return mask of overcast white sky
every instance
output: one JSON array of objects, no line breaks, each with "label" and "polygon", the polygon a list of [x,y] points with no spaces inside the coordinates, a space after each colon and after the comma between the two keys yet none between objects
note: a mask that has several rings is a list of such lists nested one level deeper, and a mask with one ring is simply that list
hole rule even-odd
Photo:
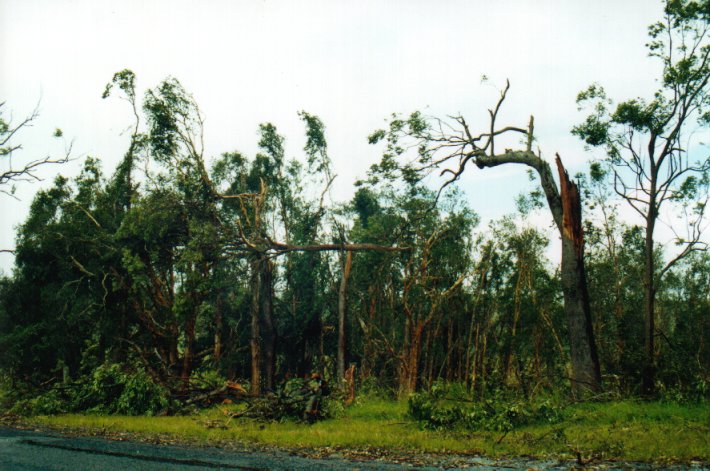
[{"label": "overcast white sky", "polygon": [[[57,126],[74,142],[74,156],[100,156],[109,175],[127,147],[128,135],[121,132],[132,123],[129,108],[118,99],[101,100],[102,89],[115,72],[128,67],[136,73],[140,93],[169,75],[177,77],[196,99],[206,117],[205,135],[207,156],[237,149],[252,156],[256,149],[258,124],[270,120],[286,138],[289,157],[302,156],[303,129],[296,113],[301,109],[319,115],[326,124],[330,152],[338,176],[334,196],[341,201],[352,195],[352,183],[379,159],[379,149],[368,145],[365,138],[393,112],[409,112],[420,108],[433,115],[462,114],[471,122],[485,124],[486,109],[494,104],[499,89],[509,77],[512,87],[500,123],[525,125],[530,114],[535,114],[537,139],[545,156],[559,152],[572,173],[583,169],[590,156],[568,130],[583,117],[575,107],[576,94],[595,80],[603,84],[614,98],[649,96],[659,71],[645,50],[647,26],[661,17],[662,3],[654,0],[418,1],[190,1],[0,0],[0,99],[17,120],[31,112],[39,100],[41,115],[33,127],[18,136],[25,149],[14,157],[18,160],[62,152],[64,144],[50,136]],[[480,171],[470,169],[461,183],[474,209],[487,220],[513,211],[515,196],[529,186],[524,169],[515,167]],[[25,184],[18,187],[19,202],[0,194],[0,248],[14,247],[15,226],[24,220],[34,191],[49,184],[56,173],[75,175],[78,165],[45,169],[45,185]],[[0,253],[0,270],[9,273],[12,257]],[[487,85],[479,82],[483,73],[491,79]]]}]

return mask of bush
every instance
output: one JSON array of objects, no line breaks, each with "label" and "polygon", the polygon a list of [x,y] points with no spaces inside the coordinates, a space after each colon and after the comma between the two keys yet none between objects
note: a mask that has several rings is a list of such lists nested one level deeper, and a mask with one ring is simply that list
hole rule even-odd
[{"label": "bush", "polygon": [[459,388],[452,391],[452,395],[447,394],[450,389],[442,384],[433,386],[431,392],[424,392],[411,395],[408,404],[408,411],[411,416],[428,428],[440,430],[454,429],[473,430],[507,431],[530,424],[542,422],[551,423],[559,422],[562,417],[561,408],[553,404],[549,399],[534,401],[509,397],[502,393],[496,394],[491,398],[483,400],[474,400],[464,396],[463,391]]},{"label": "bush", "polygon": [[72,409],[92,412],[128,415],[154,415],[170,407],[169,391],[158,385],[141,369],[130,371],[123,370],[119,364],[105,364],[98,367],[88,378],[84,378],[83,384],[75,394]]},{"label": "bush", "polygon": [[50,390],[40,395],[30,399],[22,399],[17,401],[9,412],[26,416],[35,415],[51,415],[69,412],[69,404],[65,397],[58,390]]},{"label": "bush", "polygon": [[710,400],[710,377],[705,377],[701,375],[697,375],[687,384],[664,384],[657,381],[657,390],[661,399],[668,402],[683,403],[693,403],[704,402]]}]

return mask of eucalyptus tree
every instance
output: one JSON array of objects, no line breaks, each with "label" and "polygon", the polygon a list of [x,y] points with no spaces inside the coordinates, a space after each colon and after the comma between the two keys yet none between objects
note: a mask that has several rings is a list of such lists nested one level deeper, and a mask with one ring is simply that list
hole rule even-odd
[{"label": "eucalyptus tree", "polygon": [[430,343],[440,340],[433,332],[454,322],[453,317],[466,296],[462,287],[469,273],[472,228],[477,224],[478,217],[454,196],[435,205],[435,194],[421,186],[379,185],[377,175],[371,173],[368,184],[359,188],[351,204],[356,219],[348,236],[353,240],[373,242],[385,245],[403,245],[411,249],[400,253],[368,253],[356,256],[352,263],[352,290],[357,298],[353,306],[353,312],[360,326],[361,340],[362,371],[365,375],[383,373],[382,368],[395,377],[399,395],[407,395],[419,387],[423,371],[433,358]]},{"label": "eucalyptus tree", "polygon": [[[141,264],[128,264],[149,271],[142,274],[152,281],[146,285],[168,290],[169,296],[158,296],[160,290],[153,289],[152,295],[158,303],[175,299],[163,307],[181,317],[182,360],[181,377],[184,385],[188,382],[194,354],[195,326],[208,311],[212,313],[210,286],[225,259],[246,259],[250,266],[251,316],[251,393],[259,394],[262,387],[273,388],[276,362],[275,278],[277,273],[276,257],[287,256],[287,272],[301,261],[312,268],[321,263],[318,254],[325,251],[397,250],[401,248],[367,244],[327,243],[320,236],[325,212],[324,197],[333,180],[322,123],[317,117],[304,112],[300,115],[306,125],[308,175],[322,175],[323,191],[316,206],[305,200],[299,188],[298,165],[286,160],[283,138],[271,123],[260,124],[259,152],[252,161],[235,152],[224,154],[215,165],[212,176],[208,171],[203,150],[203,118],[195,101],[176,79],[169,78],[147,91],[143,104],[148,130],[139,134],[137,124],[125,160],[125,187],[132,188],[131,172],[136,155],[158,166],[149,168],[144,181],[149,196],[141,204],[148,204],[153,195],[162,195],[176,203],[174,214],[179,219],[169,226],[177,230],[177,240],[170,258],[172,268],[156,271],[146,262],[159,259],[144,252]],[[114,83],[123,90],[135,112],[136,106],[133,74],[123,70],[114,77]],[[307,283],[300,288],[291,283],[292,294],[301,295],[313,291],[313,281],[306,278],[297,281]],[[307,303],[313,313],[318,301],[312,298]],[[176,286],[181,297],[174,298],[170,286]],[[171,277],[174,271],[182,276],[176,284]],[[140,211],[135,206],[130,212]]]},{"label": "eucalyptus tree", "polygon": [[[693,134],[707,132],[710,121],[710,39],[710,5],[708,1],[670,0],[665,3],[665,17],[649,27],[650,41],[648,45],[650,56],[659,60],[663,68],[659,87],[650,100],[639,98],[624,101],[615,106],[602,87],[595,85],[580,93],[577,100],[580,105],[592,105],[592,114],[572,131],[589,145],[604,147],[607,155],[605,161],[612,173],[614,190],[643,220],[645,235],[643,284],[645,317],[644,328],[643,393],[652,395],[655,387],[656,353],[656,293],[663,277],[676,263],[695,250],[707,250],[707,244],[702,237],[710,180],[710,158],[702,146],[694,146]],[[679,249],[670,260],[659,265],[654,255],[656,227],[666,206],[683,215],[684,227],[672,226]]]},{"label": "eucalyptus tree", "polygon": [[[100,225],[92,214],[97,208],[103,182],[96,159],[88,158],[80,176],[72,181],[58,176],[53,187],[39,192],[33,200],[28,218],[19,228],[18,233],[14,277],[8,280],[0,301],[3,305],[0,336],[1,368],[15,379],[34,385],[77,373],[85,362],[91,361],[86,351],[88,345],[96,347],[106,333],[102,312],[106,307],[102,304],[107,288],[103,274],[104,254],[97,241],[103,241]],[[66,331],[74,334],[67,337]]]}]

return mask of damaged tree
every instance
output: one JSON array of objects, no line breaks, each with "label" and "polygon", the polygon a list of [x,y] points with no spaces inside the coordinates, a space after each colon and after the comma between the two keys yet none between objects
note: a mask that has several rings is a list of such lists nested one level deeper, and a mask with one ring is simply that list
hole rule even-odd
[{"label": "damaged tree", "polygon": [[[467,164],[472,163],[481,169],[507,164],[522,164],[535,170],[539,177],[549,208],[562,240],[561,274],[565,313],[567,320],[572,368],[571,383],[574,393],[597,392],[601,390],[601,378],[598,357],[593,333],[583,253],[584,245],[581,216],[581,207],[578,188],[569,178],[558,155],[556,160],[560,181],[560,190],[555,182],[550,165],[532,150],[534,135],[534,120],[531,116],[527,129],[510,126],[496,129],[496,119],[510,87],[508,82],[494,109],[489,111],[490,116],[489,131],[476,135],[472,134],[467,121],[461,116],[456,116],[453,123],[434,118],[425,118],[418,111],[405,120],[394,118],[388,131],[380,130],[370,136],[370,142],[375,143],[386,137],[388,145],[382,161],[376,168],[379,172],[392,177],[400,175],[407,181],[416,181],[436,169],[441,169],[441,175],[451,175],[438,192],[458,180],[466,168]],[[501,153],[496,153],[496,139],[519,133],[527,138],[526,148],[518,150],[506,149]],[[403,155],[409,146],[402,142],[403,139],[415,140],[412,146],[418,149],[417,160],[399,164],[396,159]]]}]

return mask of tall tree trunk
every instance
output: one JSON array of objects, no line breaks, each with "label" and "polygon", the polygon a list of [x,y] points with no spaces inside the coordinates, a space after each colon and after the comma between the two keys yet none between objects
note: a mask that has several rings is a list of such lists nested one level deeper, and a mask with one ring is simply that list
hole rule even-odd
[{"label": "tall tree trunk", "polygon": [[454,337],[454,333],[453,320],[454,319],[450,318],[448,323],[446,348],[445,352],[449,352],[448,353],[445,358],[446,380],[451,382],[453,378],[454,363],[453,362],[453,351],[455,344]]},{"label": "tall tree trunk", "polygon": [[415,391],[416,389],[418,377],[418,368],[421,349],[422,335],[424,325],[422,323],[418,323],[413,330],[410,342],[410,349],[409,349],[407,362],[408,366],[406,370],[408,374],[405,389],[407,394]]},{"label": "tall tree trunk", "polygon": [[259,270],[259,259],[257,258],[251,263],[251,292],[252,296],[250,308],[251,322],[251,337],[250,341],[251,355],[251,382],[250,393],[255,396],[261,395],[261,345],[260,322],[260,310],[261,278]]},{"label": "tall tree trunk", "polygon": [[601,378],[599,362],[593,330],[584,258],[584,238],[582,226],[581,203],[578,187],[569,177],[558,155],[556,161],[560,179],[560,199],[563,212],[562,224],[559,226],[562,240],[561,275],[565,311],[567,316],[571,358],[573,367],[572,388],[576,395],[583,395],[586,391],[599,392],[601,388]]},{"label": "tall tree trunk", "polygon": [[268,390],[273,389],[275,372],[275,356],[276,334],[273,318],[273,263],[268,259],[259,254],[252,262],[251,269],[251,292],[252,296],[250,308],[251,320],[251,395],[261,395],[262,387]]},{"label": "tall tree trunk", "polygon": [[347,334],[346,330],[348,305],[347,307],[347,285],[352,265],[352,252],[348,251],[345,258],[338,296],[338,341],[337,364],[337,379],[344,378],[345,371],[347,343]]},{"label": "tall tree trunk", "polygon": [[216,300],[215,313],[215,326],[213,355],[215,367],[219,369],[223,347],[222,335],[223,325],[223,301],[222,297],[219,293]]},{"label": "tall tree trunk", "polygon": [[275,352],[277,335],[273,317],[273,264],[269,259],[265,258],[260,261],[260,275],[261,279],[260,284],[261,293],[260,293],[261,317],[263,330],[261,335],[262,341],[263,357],[263,385],[266,390],[273,390],[274,386],[275,374],[276,356]]},{"label": "tall tree trunk", "polygon": [[181,375],[182,391],[187,391],[192,368],[194,352],[195,326],[196,320],[194,314],[190,314],[189,318],[185,322],[184,330],[185,342],[185,347],[183,355],[183,361]]},{"label": "tall tree trunk", "polygon": [[653,255],[653,235],[656,219],[654,212],[655,208],[655,199],[652,198],[649,207],[649,214],[647,218],[644,253],[645,264],[644,275],[644,356],[642,372],[642,394],[647,397],[653,396],[655,389],[655,349],[654,345],[655,325],[655,284],[654,280],[655,272],[655,263]]}]

